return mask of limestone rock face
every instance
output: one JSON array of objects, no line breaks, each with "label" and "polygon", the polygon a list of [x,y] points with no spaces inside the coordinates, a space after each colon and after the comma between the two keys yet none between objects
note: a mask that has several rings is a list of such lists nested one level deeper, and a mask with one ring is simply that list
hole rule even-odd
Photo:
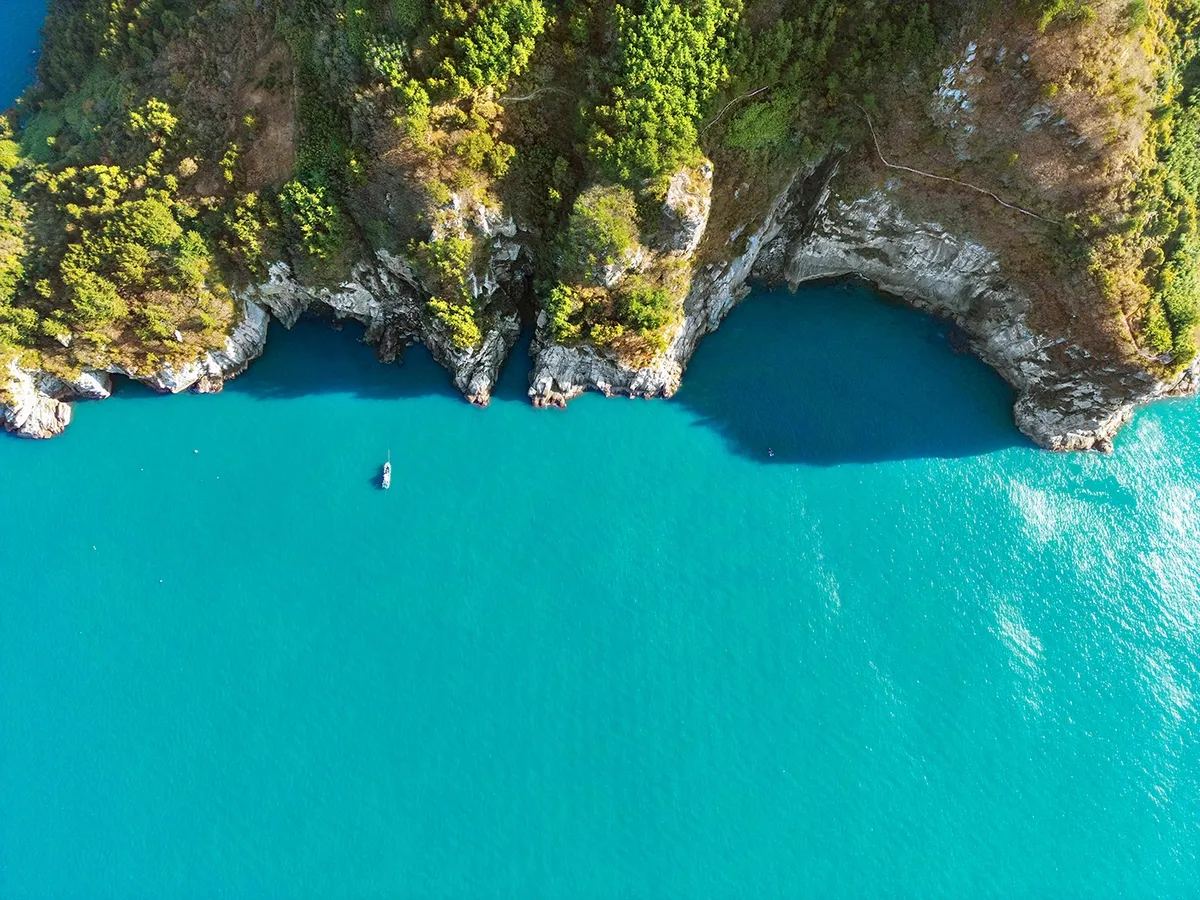
[{"label": "limestone rock face", "polygon": [[[531,353],[530,397],[536,406],[562,405],[585,390],[642,397],[670,396],[678,389],[684,370],[701,337],[714,330],[747,291],[748,280],[794,286],[819,279],[860,277],[918,309],[950,320],[968,336],[973,350],[1015,389],[1015,424],[1038,445],[1055,450],[1111,449],[1112,438],[1140,403],[1196,391],[1200,383],[1200,361],[1172,381],[1160,380],[1136,364],[1095,356],[1068,335],[1041,333],[1030,324],[1038,298],[1025,295],[1006,275],[999,257],[983,244],[907,213],[893,185],[855,199],[833,198],[829,186],[838,166],[833,158],[800,168],[778,192],[758,221],[738,223],[727,239],[742,248],[737,257],[696,267],[678,321],[661,353],[632,365],[606,349],[554,342],[545,313],[539,315]],[[515,296],[529,275],[516,223],[485,207],[467,208],[461,201],[452,223],[487,241],[469,281],[485,313],[478,346],[457,348],[447,328],[429,311],[426,291],[405,259],[380,250],[354,267],[346,281],[332,288],[303,285],[285,262],[273,265],[265,282],[247,293],[241,318],[223,346],[186,365],[146,373],[112,368],[163,392],[217,392],[264,350],[269,310],[288,328],[307,310],[361,322],[382,360],[391,361],[410,343],[422,341],[472,403],[487,404],[501,367],[521,331]],[[72,379],[11,365],[0,371],[0,420],[10,432],[38,438],[59,435],[70,421],[72,399],[102,399],[112,393],[109,373],[86,369]],[[692,260],[705,237],[712,205],[712,170],[703,166],[675,174],[670,183],[658,232],[617,279],[656,259]]]},{"label": "limestone rock face", "polygon": [[[353,319],[366,325],[365,341],[376,346],[383,361],[393,361],[404,347],[418,341],[425,344],[435,359],[450,371],[456,385],[471,402],[486,406],[504,360],[519,336],[520,320],[514,303],[497,303],[485,326],[480,344],[466,349],[456,347],[447,328],[428,311],[426,297],[412,268],[400,257],[378,250],[374,259],[361,262],[353,268],[348,279],[335,288],[305,286],[298,281],[287,264],[277,263],[270,267],[268,281],[254,290],[254,296],[286,326],[291,327],[306,310],[330,314],[337,319]],[[515,278],[520,246],[504,237],[509,222],[490,224],[498,229],[487,264],[475,281],[476,290],[489,299]]]},{"label": "limestone rock face", "polygon": [[112,389],[109,373],[93,369],[83,369],[76,378],[70,379],[41,372],[36,374],[35,382],[39,393],[59,400],[76,399],[101,400],[110,397]]},{"label": "limestone rock face", "polygon": [[1039,333],[1028,324],[1034,299],[1021,293],[1005,276],[997,256],[982,244],[950,233],[936,222],[913,221],[885,189],[853,201],[832,200],[828,186],[837,163],[827,162],[799,171],[779,194],[758,228],[741,227],[738,235],[749,234],[743,253],[726,264],[710,264],[696,273],[684,306],[685,314],[664,351],[642,366],[629,366],[610,353],[592,348],[559,345],[548,339],[543,319],[534,343],[530,395],[536,405],[562,405],[585,390],[644,397],[669,396],[678,389],[684,369],[700,338],[714,329],[747,291],[747,279],[795,287],[807,281],[858,276],[921,310],[951,320],[969,336],[973,350],[1015,389],[1014,417],[1018,428],[1040,446],[1053,450],[1111,450],[1113,435],[1130,419],[1136,406],[1159,398],[1195,392],[1200,384],[1200,361],[1173,381],[1161,381],[1136,365],[1094,356],[1067,336]]},{"label": "limestone rock face", "polygon": [[0,386],[0,419],[8,431],[30,438],[47,438],[60,434],[71,421],[72,409],[68,401],[74,399],[104,399],[111,395],[111,380],[108,373],[86,368],[73,379],[38,371],[29,371],[12,362],[7,371],[9,379],[6,385]]},{"label": "limestone rock face", "polygon": [[[683,302],[684,316],[668,338],[667,348],[645,365],[630,366],[609,352],[586,346],[565,346],[552,341],[543,314],[531,350],[534,360],[529,394],[536,406],[560,406],[586,390],[599,390],[607,395],[620,394],[641,397],[669,397],[677,391],[685,367],[702,336],[716,329],[726,314],[747,293],[746,282],[761,253],[779,235],[789,212],[809,202],[793,189],[813,178],[823,186],[827,177],[815,166],[798,173],[775,199],[761,224],[744,228],[745,251],[727,263],[707,265],[693,275],[691,287]],[[696,219],[687,239],[677,246],[693,245],[691,251],[677,250],[684,260],[691,256],[703,235],[711,205],[710,186],[707,203],[694,198],[690,207],[697,217],[703,209],[703,221]],[[711,185],[711,171],[704,180]]]},{"label": "limestone rock face", "polygon": [[622,257],[611,263],[607,263],[600,266],[597,272],[592,273],[592,282],[609,289],[616,288],[626,276],[641,271],[649,260],[650,255],[645,247],[638,244],[625,252]]},{"label": "limestone rock face", "polygon": [[224,381],[244,372],[250,362],[261,354],[265,346],[268,322],[266,311],[254,301],[245,301],[242,305],[242,317],[229,336],[223,348],[207,352],[200,359],[177,368],[169,364],[156,371],[144,372],[118,367],[110,369],[115,374],[123,374],[159,392],[179,393],[204,381],[204,387],[200,392],[212,393],[218,391]]},{"label": "limestone rock face", "polygon": [[691,257],[699,246],[706,229],[712,205],[712,188],[713,166],[707,160],[697,167],[682,169],[671,178],[663,207],[663,248]]},{"label": "limestone rock face", "polygon": [[[744,280],[766,237],[775,233],[777,208],[773,208],[765,224],[749,238],[747,253],[724,268],[710,268],[696,274],[684,303],[684,318],[668,338],[668,348],[644,366],[632,367],[610,351],[580,344],[564,345],[554,341],[544,312],[539,315],[531,354],[534,360],[529,395],[536,406],[560,406],[586,390],[643,397],[671,396],[678,389],[683,370],[701,335],[713,330],[743,291]],[[619,271],[605,272],[604,286],[614,287],[629,273],[644,268],[657,258],[668,257],[685,262],[692,259],[703,238],[712,206],[712,164],[706,161],[697,167],[682,169],[671,178],[663,208],[661,227],[653,247],[639,247],[637,259],[622,261]]]},{"label": "limestone rock face", "polygon": [[0,418],[8,431],[25,437],[36,438],[49,438],[61,433],[70,422],[72,413],[70,405],[39,390],[37,374],[13,364],[8,369],[9,380],[0,394]]},{"label": "limestone rock face", "polygon": [[948,233],[936,223],[911,221],[885,191],[851,202],[829,203],[817,216],[808,238],[789,247],[784,277],[791,287],[806,281],[851,275],[862,277],[915,307],[950,320],[970,336],[973,350],[1018,392],[1014,413],[1017,426],[1038,445],[1054,450],[1108,449],[1117,430],[1130,419],[1134,406],[1183,389],[1183,381],[1162,384],[1140,368],[1095,357],[1065,336],[1036,333],[1027,323],[1033,301],[1006,281],[997,258],[984,246]]},{"label": "limestone rock face", "polygon": [[159,391],[176,393],[196,385],[199,392],[215,392],[220,390],[225,380],[241,373],[253,359],[260,355],[265,345],[268,318],[265,310],[252,302],[243,303],[242,317],[221,349],[207,352],[201,359],[178,368],[168,365],[159,370],[148,372],[132,371],[116,366],[108,371],[84,369],[74,380],[40,371],[28,371],[14,364],[8,368],[9,382],[0,387],[0,418],[7,430],[27,437],[44,438],[60,434],[71,421],[72,411],[68,401],[79,399],[99,400],[109,398],[112,389],[110,373],[125,375]]}]

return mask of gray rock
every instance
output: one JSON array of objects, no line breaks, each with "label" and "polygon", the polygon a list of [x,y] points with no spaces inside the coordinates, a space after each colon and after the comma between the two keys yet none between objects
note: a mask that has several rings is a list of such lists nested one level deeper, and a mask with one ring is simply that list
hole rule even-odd
[{"label": "gray rock", "polygon": [[690,257],[697,249],[703,237],[708,221],[712,204],[712,182],[713,168],[711,162],[706,160],[698,167],[681,169],[670,180],[664,203],[663,213],[664,249]]},{"label": "gray rock", "polygon": [[747,292],[746,283],[751,272],[758,281],[796,286],[807,281],[857,276],[915,307],[952,321],[969,336],[973,350],[1017,391],[1013,417],[1019,429],[1039,445],[1052,450],[1111,450],[1113,436],[1131,417],[1135,406],[1163,397],[1194,393],[1200,383],[1200,360],[1175,380],[1161,382],[1139,367],[1096,357],[1065,336],[1038,333],[1028,324],[1032,301],[1006,279],[996,256],[984,246],[949,233],[937,223],[910,220],[892,194],[882,190],[852,202],[831,201],[828,186],[836,166],[828,163],[801,170],[777,197],[763,223],[752,230],[744,253],[729,263],[697,272],[684,305],[684,316],[664,351],[644,366],[631,367],[609,352],[590,347],[555,344],[542,317],[531,351],[534,361],[529,394],[536,406],[562,405],[585,390],[644,397],[669,396],[677,390],[685,367],[701,336],[716,329],[725,315]]},{"label": "gray rock", "polygon": [[807,281],[852,275],[861,277],[915,307],[950,320],[969,335],[974,351],[1018,392],[1013,414],[1018,428],[1039,445],[1054,450],[1108,449],[1117,430],[1131,418],[1134,406],[1176,391],[1178,385],[1157,382],[1142,369],[1098,358],[1063,336],[1037,333],[1027,324],[1032,301],[1005,280],[997,257],[982,245],[949,234],[937,223],[911,221],[889,194],[878,192],[854,202],[829,204],[818,215],[809,237],[790,248],[785,277],[791,287]]},{"label": "gray rock", "polygon": [[540,317],[531,352],[534,359],[529,394],[536,406],[560,406],[586,390],[597,390],[607,395],[620,394],[642,397],[670,397],[678,389],[684,369],[701,337],[714,330],[747,290],[746,282],[762,251],[779,234],[792,197],[792,186],[815,170],[798,174],[773,203],[764,221],[750,232],[744,253],[725,265],[696,273],[684,304],[684,317],[668,338],[668,348],[646,365],[633,368],[610,352],[585,345],[564,345],[554,342],[544,317]]},{"label": "gray rock", "polygon": [[249,300],[242,302],[242,316],[221,349],[209,351],[199,359],[178,367],[168,364],[155,371],[145,372],[115,365],[109,371],[115,374],[123,374],[155,390],[166,393],[177,393],[195,386],[202,378],[211,393],[213,384],[235,377],[246,369],[250,362],[261,354],[265,346],[269,321],[265,310],[255,302]]},{"label": "gray rock", "polygon": [[8,431],[24,437],[39,439],[52,437],[61,433],[71,421],[72,411],[69,404],[41,392],[38,387],[38,374],[21,368],[14,363],[8,369],[9,380],[0,392],[0,420]]},{"label": "gray rock", "polygon": [[[493,302],[479,346],[463,350],[455,346],[448,330],[427,310],[427,297],[410,265],[400,257],[378,250],[373,260],[363,260],[351,270],[350,278],[336,288],[315,288],[300,283],[285,262],[271,265],[267,282],[255,288],[252,294],[288,328],[307,310],[329,314],[338,319],[353,319],[366,325],[366,342],[377,346],[380,360],[389,362],[397,358],[403,347],[419,341],[427,346],[436,361],[450,371],[456,385],[471,403],[486,406],[504,361],[519,335],[520,323],[514,302]],[[484,305],[493,300],[507,284],[520,275],[517,265],[521,246],[498,237],[490,243],[492,252],[481,274],[474,277],[478,295]]]},{"label": "gray rock", "polygon": [[157,371],[143,373],[114,366],[106,372],[85,368],[74,380],[40,371],[28,371],[14,364],[8,368],[9,380],[0,391],[0,419],[7,430],[27,437],[44,438],[60,434],[71,421],[72,411],[68,401],[79,399],[103,400],[111,395],[111,373],[126,375],[157,390],[175,393],[198,384],[201,392],[219,391],[225,380],[240,374],[253,359],[260,355],[265,344],[268,318],[264,310],[252,302],[245,302],[242,308],[242,317],[231,333],[222,349],[207,352],[200,359],[177,368],[169,365]]}]

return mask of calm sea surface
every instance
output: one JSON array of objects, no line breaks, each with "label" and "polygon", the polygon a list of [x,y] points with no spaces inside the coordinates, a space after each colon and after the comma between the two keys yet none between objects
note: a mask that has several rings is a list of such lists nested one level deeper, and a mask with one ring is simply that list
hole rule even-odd
[{"label": "calm sea surface", "polygon": [[[1012,427],[1009,389],[977,361],[952,354],[939,323],[846,285],[753,296],[698,351],[678,397],[665,403],[582,397],[565,413],[530,408],[522,344],[487,410],[469,407],[419,347],[399,366],[379,366],[356,332],[304,321],[291,333],[273,325],[266,356],[219,396],[160,397],[127,383],[110,402],[77,405],[74,425],[54,442],[0,441],[0,897],[982,897],[1193,897],[1200,888],[1200,633],[1200,403],[1175,402],[1141,412],[1110,455],[1056,456],[1033,449]],[[36,28],[3,31],[3,84],[19,88]],[[386,494],[374,482],[389,448],[397,476]]]}]

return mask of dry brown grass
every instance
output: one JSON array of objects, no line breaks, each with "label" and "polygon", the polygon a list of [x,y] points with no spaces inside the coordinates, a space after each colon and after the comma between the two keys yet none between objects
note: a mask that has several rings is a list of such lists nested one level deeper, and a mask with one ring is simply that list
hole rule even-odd
[{"label": "dry brown grass", "polygon": [[296,147],[295,84],[290,51],[275,29],[273,19],[264,13],[244,12],[202,34],[199,29],[170,45],[154,63],[151,91],[170,100],[184,124],[200,133],[204,146],[222,148],[210,158],[197,160],[201,167],[188,186],[198,197],[227,197],[233,192],[218,164],[224,149],[235,142],[239,148],[239,187],[251,191],[288,181],[294,169]]},{"label": "dry brown grass", "polygon": [[[921,85],[904,86],[886,99],[883,122],[877,121],[881,146],[890,161],[975,184],[1053,221],[1078,223],[1085,231],[1107,225],[1119,217],[1139,170],[1139,156],[1153,101],[1156,48],[1126,28],[1119,2],[1100,3],[1095,21],[1052,28],[1040,35],[1033,22],[993,21],[973,30],[978,49],[966,86],[970,108],[947,115],[935,109]],[[1030,325],[1050,333],[1067,333],[1091,351],[1116,359],[1135,359],[1136,348],[1121,300],[1105,296],[1089,269],[1085,246],[1065,229],[1037,221],[960,187],[884,170],[871,147],[855,155],[846,169],[843,191],[857,194],[888,181],[912,215],[938,222],[953,231],[974,237],[998,253],[1006,272],[1034,301]],[[966,40],[948,48],[962,55]]]},{"label": "dry brown grass", "polygon": [[253,137],[243,157],[243,182],[247,190],[258,191],[269,185],[281,183],[289,178],[295,166],[296,150],[295,92],[291,56],[285,42],[277,39],[260,59],[250,78],[243,86],[238,106],[254,118]]}]

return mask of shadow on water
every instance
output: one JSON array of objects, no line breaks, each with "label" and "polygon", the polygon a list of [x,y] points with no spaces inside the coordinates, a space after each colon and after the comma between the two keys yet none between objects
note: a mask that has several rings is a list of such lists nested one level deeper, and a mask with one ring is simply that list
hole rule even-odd
[{"label": "shadow on water", "polygon": [[736,453],[762,461],[828,465],[912,458],[953,458],[977,455],[1015,446],[1031,446],[1012,421],[1013,392],[995,372],[973,356],[956,354],[950,345],[946,323],[903,306],[856,282],[808,286],[797,292],[759,290],[730,315],[718,331],[702,341],[674,400],[698,415],[699,423],[722,434]]},{"label": "shadow on water", "polygon": [[264,355],[252,364],[246,373],[228,384],[225,390],[250,394],[262,399],[292,399],[316,394],[340,393],[367,399],[390,400],[434,395],[462,399],[446,371],[435,363],[423,346],[412,346],[395,364],[381,364],[376,357],[375,349],[360,342],[366,329],[352,321],[335,331],[326,320],[303,318],[290,331],[272,321]]},{"label": "shadow on water", "polygon": [[[796,293],[760,290],[730,315],[718,331],[701,342],[674,401],[696,417],[696,424],[717,430],[734,453],[765,463],[800,463],[820,465],[916,458],[958,458],[1029,444],[1012,423],[1012,391],[992,370],[970,355],[957,355],[950,345],[946,323],[900,305],[856,282],[805,287]],[[335,392],[376,401],[435,396],[465,404],[446,371],[420,346],[409,347],[401,364],[379,364],[372,348],[361,343],[363,328],[355,323],[335,332],[324,320],[303,319],[290,332],[273,323],[264,356],[225,389],[261,399],[291,399]],[[511,353],[493,393],[493,403],[527,404],[530,334],[526,331]],[[120,392],[129,399],[159,397],[141,385],[121,383]]]},{"label": "shadow on water", "polygon": [[[335,330],[326,319],[302,318],[290,331],[273,320],[264,352],[241,376],[228,382],[223,390],[265,400],[295,399],[322,394],[343,394],[369,400],[398,400],[422,397],[442,397],[467,405],[447,371],[435,362],[427,350],[419,344],[406,349],[401,359],[391,365],[378,362],[374,348],[361,342],[366,329],[358,323],[349,323]],[[493,402],[517,402],[528,404],[529,351],[532,335],[524,331],[506,362],[493,393]],[[129,379],[114,378],[114,389],[127,401],[148,401],[168,399],[164,395]]]}]

